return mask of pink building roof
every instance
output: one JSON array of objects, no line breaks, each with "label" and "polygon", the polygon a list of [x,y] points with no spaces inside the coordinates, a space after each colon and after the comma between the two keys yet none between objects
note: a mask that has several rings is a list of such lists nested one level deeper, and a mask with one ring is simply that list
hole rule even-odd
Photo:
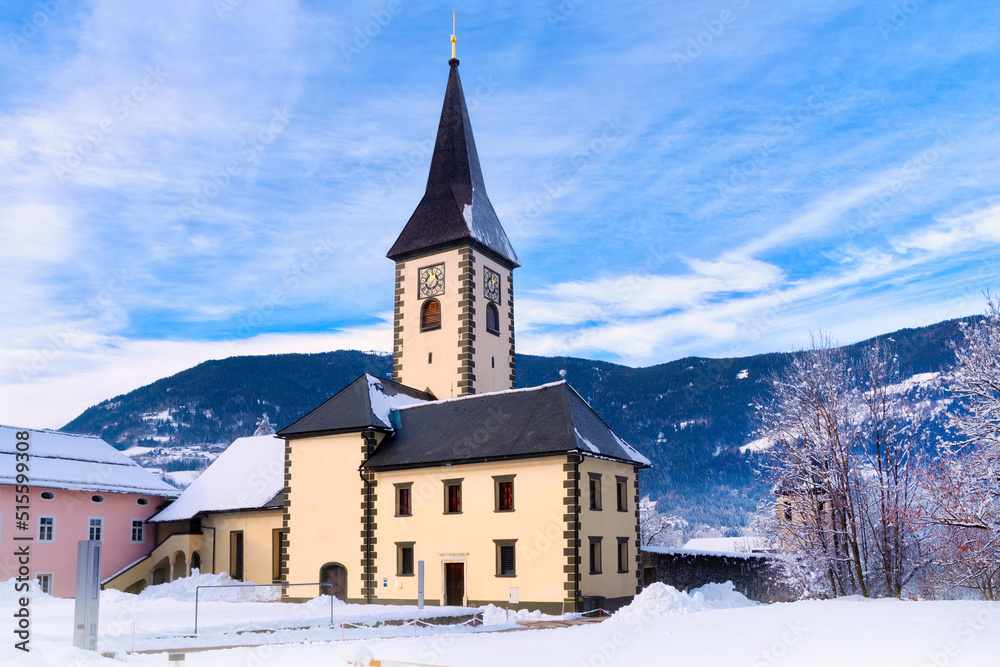
[{"label": "pink building roof", "polygon": [[0,484],[14,484],[16,480],[15,456],[18,432],[25,431],[29,432],[30,477],[31,487],[139,494],[173,497],[179,496],[179,490],[146,470],[98,437],[0,425]]}]

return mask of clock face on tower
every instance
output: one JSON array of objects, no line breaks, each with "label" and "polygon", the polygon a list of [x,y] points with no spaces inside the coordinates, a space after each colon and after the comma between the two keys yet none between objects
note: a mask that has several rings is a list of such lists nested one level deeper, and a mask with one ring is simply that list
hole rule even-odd
[{"label": "clock face on tower", "polygon": [[419,298],[425,298],[443,295],[445,290],[444,273],[444,263],[418,269]]},{"label": "clock face on tower", "polygon": [[500,303],[500,275],[488,268],[484,267],[484,280],[483,291],[485,298],[499,305]]}]

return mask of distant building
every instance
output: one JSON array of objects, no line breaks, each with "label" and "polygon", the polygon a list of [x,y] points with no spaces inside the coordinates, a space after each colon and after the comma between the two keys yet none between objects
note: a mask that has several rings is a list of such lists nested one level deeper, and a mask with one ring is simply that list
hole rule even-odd
[{"label": "distant building", "polygon": [[170,505],[149,520],[156,533],[155,548],[144,558],[104,582],[105,587],[133,591],[190,575],[193,569],[214,573],[225,572],[237,580],[269,583],[278,580],[278,542],[282,526],[284,474],[284,443],[272,435],[238,438]]},{"label": "distant building", "polygon": [[[19,565],[14,551],[27,547],[30,552],[29,563],[31,578],[37,581],[40,589],[58,597],[75,596],[77,542],[94,538],[102,542],[101,577],[106,578],[147,554],[154,543],[146,522],[164,500],[177,497],[178,490],[139,466],[98,437],[0,425],[0,581],[18,576]],[[18,480],[18,463],[27,463],[27,483]],[[22,530],[17,517],[23,513],[28,517]],[[18,442],[28,442],[27,447],[18,447]]]}]

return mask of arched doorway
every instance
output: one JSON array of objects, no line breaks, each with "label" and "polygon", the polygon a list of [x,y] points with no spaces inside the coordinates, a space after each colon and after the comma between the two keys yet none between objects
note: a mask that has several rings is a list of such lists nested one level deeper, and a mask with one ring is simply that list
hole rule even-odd
[{"label": "arched doorway", "polygon": [[187,567],[186,557],[183,551],[176,551],[173,557],[173,564],[171,581],[174,581],[184,577],[187,575],[186,567]]},{"label": "arched doorway", "polygon": [[151,568],[150,581],[150,585],[158,585],[168,582],[171,565],[168,557],[163,557],[156,565]]},{"label": "arched doorway", "polygon": [[145,589],[147,585],[147,581],[144,579],[142,579],[129,586],[124,590],[125,593],[136,594],[136,595],[140,593]]},{"label": "arched doorway", "polygon": [[201,562],[201,556],[200,552],[196,551],[192,553],[191,560],[191,570],[198,569],[200,572]]},{"label": "arched doorway", "polygon": [[327,563],[320,569],[320,594],[325,595],[331,595],[342,601],[346,601],[347,589],[347,571],[345,567],[337,563]]}]

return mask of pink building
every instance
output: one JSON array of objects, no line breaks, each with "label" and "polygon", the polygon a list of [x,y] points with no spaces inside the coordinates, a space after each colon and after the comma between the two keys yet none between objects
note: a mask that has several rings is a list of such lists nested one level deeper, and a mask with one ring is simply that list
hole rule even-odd
[{"label": "pink building", "polygon": [[101,569],[102,581],[147,555],[154,546],[154,535],[145,522],[164,500],[179,495],[178,490],[155,476],[98,437],[0,425],[0,581],[19,576],[18,554],[27,547],[28,572],[41,589],[58,597],[73,597],[75,593],[77,541],[95,539],[103,542]]}]

